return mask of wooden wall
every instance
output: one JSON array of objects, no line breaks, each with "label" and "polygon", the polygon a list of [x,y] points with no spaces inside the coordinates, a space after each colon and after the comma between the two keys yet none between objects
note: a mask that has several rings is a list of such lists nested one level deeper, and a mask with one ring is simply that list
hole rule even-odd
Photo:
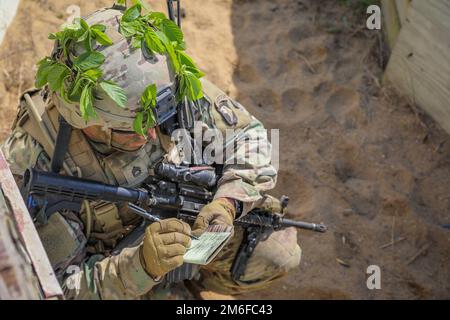
[{"label": "wooden wall", "polygon": [[385,74],[385,82],[391,85],[403,95],[409,97],[411,101],[419,106],[435,119],[446,131],[450,133],[450,0],[384,0],[382,3],[385,22],[384,26],[391,49],[391,56]]},{"label": "wooden wall", "polygon": [[0,300],[6,300],[19,299],[23,300],[36,299],[63,299],[63,293],[40,239],[32,219],[25,204],[4,156],[0,149]]}]

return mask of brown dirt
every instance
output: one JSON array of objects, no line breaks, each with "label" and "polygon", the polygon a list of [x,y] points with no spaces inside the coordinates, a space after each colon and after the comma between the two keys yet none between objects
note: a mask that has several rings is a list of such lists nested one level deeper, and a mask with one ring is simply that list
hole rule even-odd
[{"label": "brown dirt", "polygon": [[[450,231],[442,226],[450,223],[450,137],[407,102],[398,98],[386,88],[379,87],[385,57],[380,49],[379,33],[364,30],[364,18],[354,9],[334,1],[245,0],[184,0],[186,16],[184,28],[190,53],[194,56],[210,79],[239,100],[269,128],[280,128],[280,167],[278,184],[274,195],[288,194],[291,199],[291,210],[298,219],[326,222],[330,229],[324,236],[302,231],[298,237],[304,253],[300,267],[268,290],[241,297],[248,299],[262,298],[311,299],[415,299],[450,298]],[[14,117],[16,102],[20,91],[33,83],[34,63],[51,50],[51,42],[45,37],[69,16],[65,11],[70,4],[82,4],[82,13],[110,4],[109,0],[82,1],[22,0],[19,12],[0,49],[0,140],[4,138]],[[383,289],[371,291],[366,288],[366,268],[373,264],[381,266]],[[379,248],[400,236],[406,239],[388,248]],[[410,263],[411,258],[425,246],[430,247]],[[156,8],[164,8],[164,1],[151,1]],[[347,267],[338,263],[337,258],[346,263]]]}]

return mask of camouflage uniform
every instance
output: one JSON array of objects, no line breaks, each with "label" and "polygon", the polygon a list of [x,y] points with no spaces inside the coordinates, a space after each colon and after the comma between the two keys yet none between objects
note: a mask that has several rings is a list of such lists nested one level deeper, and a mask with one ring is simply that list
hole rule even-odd
[{"label": "camouflage uniform", "polygon": [[[158,283],[147,274],[141,263],[140,246],[124,249],[118,255],[110,255],[118,241],[128,234],[141,221],[135,215],[115,204],[101,202],[85,203],[81,213],[63,212],[53,214],[47,222],[37,223],[37,228],[52,265],[62,284],[67,298],[86,299],[136,299],[151,291]],[[273,188],[276,182],[276,171],[270,163],[270,146],[264,128],[260,122],[248,113],[244,107],[231,99],[207,80],[203,80],[204,97],[199,103],[201,112],[195,116],[207,127],[217,129],[224,133],[227,129],[243,129],[236,142],[238,153],[247,156],[242,164],[225,165],[215,198],[226,197],[241,201],[244,205],[244,214],[259,203],[264,192]],[[204,289],[233,294],[254,290],[268,285],[299,264],[301,253],[294,228],[273,233],[267,240],[259,243],[240,282],[233,281],[229,271],[242,237],[242,231],[237,228],[232,239],[214,261],[200,270],[200,279],[196,280],[196,286]],[[158,139],[152,140],[136,152],[121,152],[87,139],[83,132],[75,127],[72,133],[65,162],[72,171],[82,177],[112,184],[135,187],[152,174],[154,165],[162,159],[175,162],[174,146],[169,137],[158,130]],[[22,98],[12,133],[3,145],[2,149],[19,184],[25,169],[31,166],[44,170],[49,170],[51,150],[48,135],[55,137],[58,127],[58,117],[61,113],[71,124],[76,123],[77,119],[67,119],[70,115],[65,107],[58,104],[58,98],[44,91],[30,90]],[[118,76],[124,84],[135,81],[125,66]],[[46,134],[30,111],[30,103],[38,112],[47,129]],[[117,28],[113,19],[102,19],[111,28]],[[263,151],[256,149],[257,145],[261,146],[261,141],[268,147]],[[140,68],[138,61],[129,68]],[[253,153],[259,154],[257,158],[247,157]],[[135,70],[145,75],[149,70]]]}]

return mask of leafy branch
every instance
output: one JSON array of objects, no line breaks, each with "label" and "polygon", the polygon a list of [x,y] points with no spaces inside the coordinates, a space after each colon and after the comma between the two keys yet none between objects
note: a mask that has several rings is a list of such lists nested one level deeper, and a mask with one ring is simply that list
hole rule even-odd
[{"label": "leafy branch", "polygon": [[[93,50],[93,46],[97,43],[101,46],[107,46],[112,45],[112,41],[105,33],[106,27],[101,24],[97,24],[90,26],[81,18],[75,20],[73,24],[66,25],[60,32],[49,34],[49,39],[57,41],[58,47],[57,53],[50,57],[46,57],[39,62],[35,85],[39,89],[47,84],[52,91],[59,92],[62,98],[69,103],[79,102],[80,106],[80,112],[84,120],[97,117],[94,107],[94,90],[101,90],[107,94],[118,106],[125,108],[127,100],[125,92],[121,87],[110,81],[106,81],[102,79],[103,74],[101,67],[105,60],[105,56],[100,52]],[[80,44],[84,47],[85,52],[76,57],[72,57],[75,46]]]},{"label": "leafy branch", "polygon": [[[94,48],[112,45],[112,41],[105,33],[106,28],[103,24],[88,25],[82,18],[75,20],[73,24],[68,24],[60,31],[49,35],[49,39],[57,41],[57,49],[51,57],[46,57],[38,62],[38,68],[35,85],[38,89],[48,84],[49,89],[55,92],[59,92],[62,98],[69,103],[79,102],[81,116],[87,121],[91,118],[97,117],[94,107],[94,92],[101,90],[108,96],[120,107],[125,108],[127,103],[127,97],[125,91],[114,82],[104,80],[101,68],[105,60],[105,56]],[[160,12],[147,12],[143,14],[143,5],[140,0],[132,0],[133,5],[125,11],[121,18],[119,31],[126,38],[131,38],[131,46],[135,49],[144,49],[153,54],[162,54],[167,55],[176,75],[177,87],[176,98],[180,101],[186,98],[190,101],[196,101],[203,97],[202,85],[199,79],[204,76],[191,57],[185,53],[186,47],[183,33],[176,24]],[[156,106],[157,88],[155,84],[150,84],[144,91],[141,97],[142,110],[137,113],[133,126],[137,133],[144,135],[150,127],[154,126],[156,122],[153,111]],[[80,46],[85,50],[77,56],[74,49]],[[118,4],[126,5],[126,0],[117,0]]]},{"label": "leafy branch", "polygon": [[177,94],[177,98],[180,102],[185,97],[190,101],[200,100],[203,96],[202,86],[199,79],[204,76],[192,59],[185,52],[186,46],[183,33],[177,25],[171,20],[166,17],[164,13],[160,12],[149,12],[142,15],[142,4],[137,3],[125,11],[120,22],[120,31],[123,36],[127,38],[132,38],[131,44],[135,48],[142,48],[144,45],[148,51],[154,54],[166,54],[169,58],[172,66],[176,74],[178,83]]},{"label": "leafy branch", "polygon": [[134,121],[133,126],[134,130],[139,134],[144,136],[148,129],[154,126],[156,122],[152,108],[155,109],[156,105],[157,90],[157,86],[154,84],[147,86],[143,93],[141,97],[141,101],[142,111],[138,112]]}]

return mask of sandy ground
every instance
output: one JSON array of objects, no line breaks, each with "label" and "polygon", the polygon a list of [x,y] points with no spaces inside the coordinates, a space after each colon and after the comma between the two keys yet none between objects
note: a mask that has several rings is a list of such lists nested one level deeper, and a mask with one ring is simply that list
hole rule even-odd
[{"label": "sandy ground", "polygon": [[[338,1],[288,0],[191,0],[184,2],[186,16],[183,25],[188,45],[188,49],[211,80],[240,101],[268,127],[280,129],[280,167],[278,184],[274,194],[290,195],[292,216],[305,220],[324,222],[331,228],[325,236],[301,231],[298,238],[304,252],[300,267],[268,290],[246,295],[241,298],[297,299],[301,298],[390,299],[450,298],[450,231],[442,226],[450,223],[450,137],[407,102],[398,98],[388,89],[380,87],[382,67],[387,62],[380,45],[379,33],[364,30],[364,20],[357,10]],[[52,44],[47,38],[69,15],[65,9],[72,4],[80,5],[83,13],[112,3],[105,0],[86,1],[22,0],[19,12],[0,50],[0,141],[6,136],[13,118],[19,92],[32,85],[36,62],[50,51]],[[378,265],[381,269],[381,290],[368,290],[366,286],[366,270],[369,265]],[[165,8],[164,1],[150,1],[156,9]],[[383,246],[398,238],[404,239],[392,246]]]}]

